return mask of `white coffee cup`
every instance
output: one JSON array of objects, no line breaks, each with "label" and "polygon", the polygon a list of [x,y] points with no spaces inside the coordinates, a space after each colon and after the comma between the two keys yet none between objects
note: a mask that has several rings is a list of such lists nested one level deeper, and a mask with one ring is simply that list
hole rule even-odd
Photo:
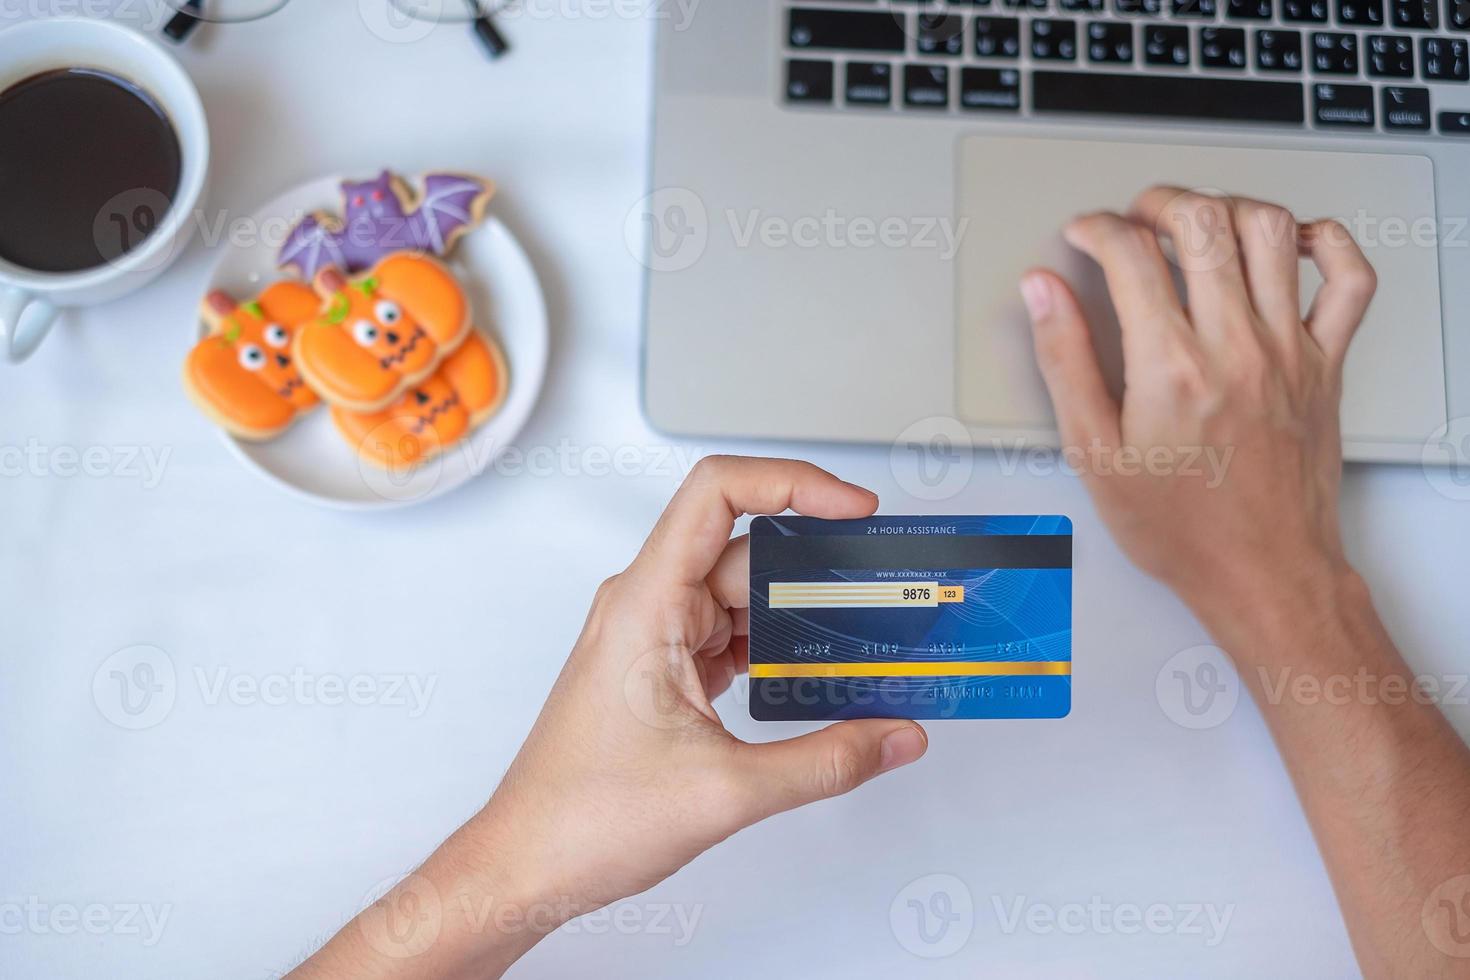
[{"label": "white coffee cup", "polygon": [[[108,21],[69,17],[28,21],[0,32],[0,92],[30,76],[50,70],[80,67],[99,69],[129,81],[148,93],[165,112],[177,136],[183,162],[178,189],[158,220],[151,234],[135,247],[100,265],[72,272],[40,272],[0,260],[0,332],[7,360],[16,364],[30,355],[45,337],[61,308],[101,303],[137,289],[160,273],[179,252],[196,223],[191,219],[205,187],[209,158],[208,124],[197,90],[178,62],[155,41]],[[134,202],[119,201],[123,208]]]}]

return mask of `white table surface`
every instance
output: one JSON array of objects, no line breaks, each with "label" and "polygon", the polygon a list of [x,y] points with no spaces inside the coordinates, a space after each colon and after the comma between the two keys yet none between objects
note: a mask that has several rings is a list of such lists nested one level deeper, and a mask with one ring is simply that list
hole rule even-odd
[{"label": "white table surface", "polygon": [[[640,270],[623,243],[624,216],[645,191],[650,52],[648,22],[601,5],[555,4],[570,15],[507,22],[516,53],[492,67],[460,26],[397,44],[370,30],[385,0],[300,1],[257,25],[203,31],[180,55],[201,89],[215,137],[211,210],[244,216],[277,191],[323,173],[460,168],[492,175],[504,188],[493,207],[527,245],[548,293],[554,340],[549,380],[521,447],[637,449],[648,471],[636,476],[489,474],[421,509],[350,516],[306,506],[246,473],[181,393],[177,374],[213,254],[199,243],[146,292],[69,317],[29,365],[0,372],[0,446],[104,447],[114,476],[6,475],[0,483],[0,975],[7,977],[265,977],[287,970],[353,913],[380,881],[405,872],[485,799],[520,743],[576,634],[594,585],[627,562],[678,481],[664,451],[800,454],[880,492],[887,512],[1068,513],[1076,520],[1075,712],[1063,722],[933,724],[928,758],[845,797],[770,821],[731,840],[611,918],[573,925],[545,941],[515,969],[516,976],[1339,977],[1357,973],[1325,874],[1265,728],[1246,699],[1224,723],[1198,732],[1172,723],[1155,694],[1155,678],[1172,655],[1208,639],[1174,597],[1130,568],[1101,527],[1076,478],[1004,472],[997,458],[979,455],[964,493],[931,506],[907,498],[886,449],[669,441],[650,430],[637,408]],[[1449,676],[1469,669],[1470,504],[1436,491],[1417,468],[1351,469],[1343,509],[1349,546],[1413,665]],[[93,676],[112,653],[138,643],[165,650],[175,670],[172,709],[151,728],[118,727],[93,693]],[[949,874],[951,907],[972,903],[968,941],[946,959],[889,925],[895,901],[902,931],[911,880]],[[281,705],[215,691],[218,680],[265,681],[297,670],[314,679],[375,679],[386,703],[328,705],[291,693]],[[755,726],[730,697],[719,705],[737,734],[766,739],[801,726]],[[420,715],[388,694],[393,676],[435,685]],[[169,455],[157,485],[122,465],[131,448]],[[1222,937],[1183,923],[1193,905],[1231,916]],[[1175,925],[1138,929],[1126,909],[1165,905]],[[1470,711],[1452,708],[1460,732],[1470,731]],[[1048,909],[1069,924],[1048,930]]]}]

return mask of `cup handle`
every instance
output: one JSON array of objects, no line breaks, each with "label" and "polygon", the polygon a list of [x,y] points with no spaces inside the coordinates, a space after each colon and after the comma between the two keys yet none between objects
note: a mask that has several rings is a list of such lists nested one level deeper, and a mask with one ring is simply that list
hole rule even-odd
[{"label": "cup handle", "polygon": [[12,364],[21,363],[33,353],[46,336],[58,315],[58,309],[47,300],[14,287],[0,287],[0,337],[4,338],[6,360]]}]

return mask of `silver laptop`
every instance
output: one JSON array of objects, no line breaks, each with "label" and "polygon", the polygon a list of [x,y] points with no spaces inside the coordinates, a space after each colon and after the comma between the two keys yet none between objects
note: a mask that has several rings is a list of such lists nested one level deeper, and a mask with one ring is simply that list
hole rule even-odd
[{"label": "silver laptop", "polygon": [[[1057,233],[1068,217],[1100,207],[1120,208],[1154,182],[1227,191],[1282,203],[1301,216],[1340,218],[1353,230],[1379,272],[1380,291],[1345,367],[1344,434],[1349,459],[1448,463],[1470,450],[1470,182],[1470,0],[715,0],[659,5],[651,193],[630,215],[630,229],[646,250],[644,409],[655,427],[674,434],[889,443],[923,419],[955,420],[978,446],[1057,438],[1015,284],[1025,267],[1044,262],[1073,278],[1091,311],[1105,365],[1117,381],[1116,331],[1098,274]],[[1304,297],[1320,284],[1304,265]]]}]

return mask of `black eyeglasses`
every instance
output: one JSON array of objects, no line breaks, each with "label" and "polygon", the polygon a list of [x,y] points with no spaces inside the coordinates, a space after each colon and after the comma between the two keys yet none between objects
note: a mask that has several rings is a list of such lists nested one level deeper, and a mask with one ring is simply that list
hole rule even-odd
[{"label": "black eyeglasses", "polygon": [[[492,58],[497,58],[509,51],[509,44],[491,20],[506,4],[505,0],[384,0],[396,13],[410,20],[433,23],[463,23],[471,26],[473,34]],[[166,0],[176,12],[163,27],[163,34],[177,42],[183,42],[200,23],[242,23],[261,19],[277,12],[287,5],[291,0]]]}]

